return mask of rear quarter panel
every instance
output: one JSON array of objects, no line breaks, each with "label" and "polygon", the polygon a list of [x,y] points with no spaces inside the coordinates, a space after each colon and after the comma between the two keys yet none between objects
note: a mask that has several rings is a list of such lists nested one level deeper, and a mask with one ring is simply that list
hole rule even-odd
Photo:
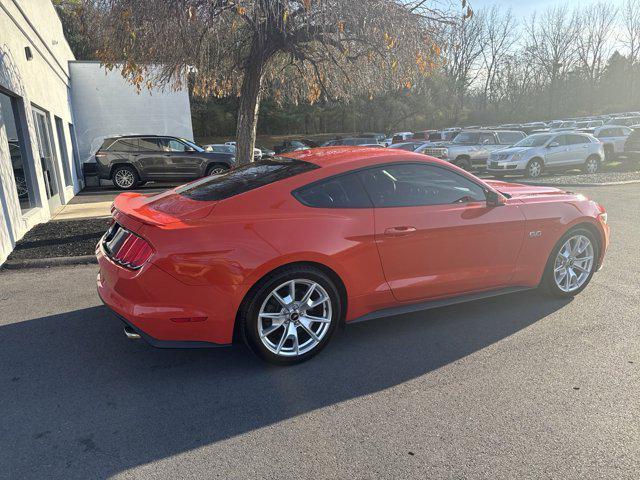
[{"label": "rear quarter panel", "polygon": [[[299,262],[316,262],[333,270],[342,280],[349,297],[347,319],[358,317],[372,309],[381,308],[393,301],[383,274],[375,241],[372,209],[319,209],[303,206],[290,193],[290,189],[282,185],[277,189],[265,188],[232,197],[219,203],[207,221],[174,224],[152,227],[147,225],[142,233],[158,249],[152,261],[157,266],[182,282],[191,285],[242,285],[243,295],[266,274],[284,265]],[[162,231],[162,235],[154,234],[154,228]],[[241,299],[227,299],[239,303]],[[262,205],[256,212],[255,205]]]}]

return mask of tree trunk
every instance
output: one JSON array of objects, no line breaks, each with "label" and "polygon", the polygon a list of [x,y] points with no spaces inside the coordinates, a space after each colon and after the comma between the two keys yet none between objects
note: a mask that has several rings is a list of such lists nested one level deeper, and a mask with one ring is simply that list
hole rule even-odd
[{"label": "tree trunk", "polygon": [[236,135],[236,161],[238,165],[246,164],[253,161],[253,151],[255,144],[256,133],[258,118],[258,113],[260,102],[264,62],[262,58],[258,57],[251,58],[248,64],[245,68],[238,111]]}]

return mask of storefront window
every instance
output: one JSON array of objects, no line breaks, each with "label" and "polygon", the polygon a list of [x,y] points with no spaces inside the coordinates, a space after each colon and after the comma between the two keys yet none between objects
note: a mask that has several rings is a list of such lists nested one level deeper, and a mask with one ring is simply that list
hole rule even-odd
[{"label": "storefront window", "polygon": [[33,187],[31,183],[25,148],[23,144],[20,126],[17,120],[18,116],[18,100],[0,92],[0,140],[9,144],[0,145],[1,150],[8,149],[16,187],[16,191],[22,212],[28,210],[35,205],[34,198]]}]

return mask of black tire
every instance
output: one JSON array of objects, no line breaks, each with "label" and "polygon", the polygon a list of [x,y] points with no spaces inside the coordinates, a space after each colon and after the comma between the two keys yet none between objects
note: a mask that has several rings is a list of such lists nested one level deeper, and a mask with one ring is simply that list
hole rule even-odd
[{"label": "black tire", "polygon": [[528,162],[526,169],[526,176],[530,178],[537,178],[541,176],[544,170],[544,166],[543,162],[539,159],[534,158]]},{"label": "black tire", "polygon": [[457,166],[467,171],[470,171],[472,167],[471,161],[467,158],[463,157],[462,158],[458,158],[452,163]]},{"label": "black tire", "polygon": [[[335,284],[322,270],[311,266],[299,265],[295,265],[274,271],[255,285],[247,295],[240,309],[238,318],[240,335],[251,351],[264,361],[278,365],[293,365],[305,361],[319,353],[327,344],[335,331],[336,325],[342,320],[343,310],[342,300]],[[308,352],[294,356],[281,356],[270,350],[263,342],[260,337],[258,324],[261,307],[270,295],[272,291],[288,281],[301,279],[317,283],[325,290],[331,303],[331,322],[320,342]],[[274,331],[274,335],[278,335],[278,331]]]},{"label": "black tire", "polygon": [[222,174],[229,170],[228,166],[224,164],[212,164],[207,167],[206,171],[205,176],[218,175]]},{"label": "black tire", "polygon": [[614,147],[610,145],[605,145],[604,150],[606,162],[610,162],[614,160],[615,160],[616,155],[615,154]]},{"label": "black tire", "polygon": [[600,169],[600,158],[595,155],[590,155],[585,162],[582,168],[583,173],[592,174],[597,173]]},{"label": "black tire", "polygon": [[[599,256],[600,244],[596,237],[589,229],[582,227],[575,227],[564,234],[554,247],[547,261],[540,286],[540,289],[551,296],[562,298],[569,298],[574,296],[581,292],[588,285],[596,270],[597,262]],[[554,267],[556,256],[566,241],[571,237],[579,234],[589,238],[593,246],[594,254],[591,270],[586,280],[580,288],[570,292],[566,292],[560,289],[556,283],[554,276]]]},{"label": "black tire", "polygon": [[130,190],[135,188],[138,184],[140,180],[137,171],[133,167],[124,165],[115,167],[112,172],[112,180],[115,187],[121,190]]}]

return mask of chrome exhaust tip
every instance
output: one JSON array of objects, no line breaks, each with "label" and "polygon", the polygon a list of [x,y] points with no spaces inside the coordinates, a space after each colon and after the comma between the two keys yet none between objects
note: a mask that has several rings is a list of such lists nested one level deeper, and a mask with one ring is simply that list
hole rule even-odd
[{"label": "chrome exhaust tip", "polygon": [[128,339],[139,339],[142,337],[130,327],[129,326],[125,326],[124,328],[124,332]]}]

